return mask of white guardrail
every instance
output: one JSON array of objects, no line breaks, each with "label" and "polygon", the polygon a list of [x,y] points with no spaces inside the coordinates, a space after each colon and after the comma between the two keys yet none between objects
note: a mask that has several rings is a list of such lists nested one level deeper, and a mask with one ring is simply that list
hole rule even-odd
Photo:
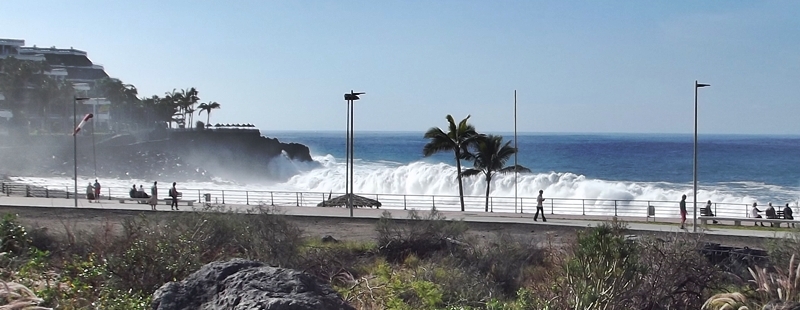
[{"label": "white guardrail", "polygon": [[[604,216],[670,218],[678,217],[678,201],[592,199],[585,199],[545,197],[544,210],[549,215]],[[184,199],[196,199],[198,203],[215,204],[288,206],[314,207],[324,200],[342,195],[342,193],[274,191],[226,190],[212,189],[180,189]],[[382,203],[383,209],[428,210],[434,208],[440,211],[460,211],[460,204],[458,196],[434,195],[355,193],[357,195],[376,200]],[[37,186],[8,182],[2,184],[2,193],[6,195],[55,198],[73,198],[74,188],[67,186]],[[523,213],[536,213],[536,197],[518,197],[515,205],[515,197],[502,197],[490,196],[488,208],[490,212]],[[712,209],[715,215],[722,217],[749,217],[750,205],[741,203],[712,203]],[[486,196],[464,196],[465,212],[484,212],[486,207]],[[103,187],[100,199],[128,198],[130,188]],[[687,200],[687,208],[691,214],[694,204]],[[78,189],[79,198],[85,198],[84,189]],[[698,217],[701,208],[705,207],[705,202],[698,202]],[[783,205],[775,205],[776,210],[782,209]],[[796,202],[793,210],[798,213]]]}]

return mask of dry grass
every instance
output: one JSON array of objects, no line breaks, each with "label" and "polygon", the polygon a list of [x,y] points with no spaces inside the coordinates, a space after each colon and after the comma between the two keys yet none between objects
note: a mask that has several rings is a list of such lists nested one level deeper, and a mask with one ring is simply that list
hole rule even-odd
[{"label": "dry grass", "polygon": [[42,299],[37,297],[34,292],[25,286],[18,283],[0,281],[0,306],[0,310],[51,310],[53,309],[39,306],[43,301]]}]

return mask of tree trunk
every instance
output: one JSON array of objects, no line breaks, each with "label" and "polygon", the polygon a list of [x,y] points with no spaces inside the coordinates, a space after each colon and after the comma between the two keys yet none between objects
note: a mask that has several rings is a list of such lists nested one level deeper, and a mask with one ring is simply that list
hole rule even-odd
[{"label": "tree trunk", "polygon": [[491,176],[488,176],[487,174],[486,181],[487,184],[486,189],[486,197],[485,208],[485,212],[489,212],[489,198],[490,192]]},{"label": "tree trunk", "polygon": [[460,152],[457,147],[455,151],[456,156],[457,168],[457,177],[459,188],[459,196],[460,200],[461,210],[463,213],[465,210],[464,198],[463,189],[463,185],[461,171],[460,156]]}]

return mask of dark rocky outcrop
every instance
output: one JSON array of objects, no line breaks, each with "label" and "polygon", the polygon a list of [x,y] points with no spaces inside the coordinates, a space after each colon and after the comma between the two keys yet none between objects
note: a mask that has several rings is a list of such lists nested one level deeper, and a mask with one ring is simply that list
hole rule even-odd
[{"label": "dark rocky outcrop", "polygon": [[[274,138],[262,137],[257,129],[241,130],[199,130],[171,131],[164,129],[141,135],[98,135],[93,139],[89,134],[77,138],[79,175],[96,175],[101,178],[170,180],[181,181],[208,181],[212,176],[231,177],[238,179],[279,179],[288,177],[277,175],[275,167],[270,167],[271,162],[281,156],[297,161],[312,161],[308,147],[298,143],[284,143]],[[0,144],[0,156],[4,159],[0,164],[0,173],[12,175],[47,176],[73,176],[73,140],[71,136],[58,136],[32,135],[23,137],[6,136]]]},{"label": "dark rocky outcrop", "polygon": [[344,302],[338,294],[329,285],[321,284],[313,277],[303,272],[282,268],[270,267],[258,262],[240,259],[224,262],[211,262],[180,282],[170,282],[162,286],[153,295],[152,310],[192,310],[196,309],[213,310],[233,309],[292,310],[349,310],[354,308]]}]

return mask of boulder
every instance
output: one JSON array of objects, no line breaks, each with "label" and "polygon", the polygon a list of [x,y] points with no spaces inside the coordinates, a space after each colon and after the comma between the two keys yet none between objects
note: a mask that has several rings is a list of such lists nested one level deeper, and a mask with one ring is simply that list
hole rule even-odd
[{"label": "boulder", "polygon": [[196,309],[211,310],[224,309],[301,310],[312,309],[349,310],[354,308],[342,300],[341,296],[328,285],[319,283],[314,277],[303,272],[290,269],[271,267],[259,262],[240,259],[235,259],[225,262],[212,262],[202,267],[182,281],[166,283],[153,294],[152,310],[183,310]]}]

